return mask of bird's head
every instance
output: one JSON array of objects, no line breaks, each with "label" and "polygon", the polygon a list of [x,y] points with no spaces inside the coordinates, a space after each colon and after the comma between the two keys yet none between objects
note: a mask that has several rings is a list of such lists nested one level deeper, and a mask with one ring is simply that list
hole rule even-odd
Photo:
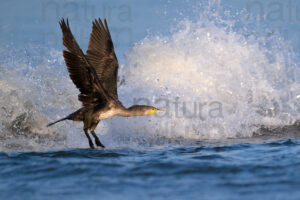
[{"label": "bird's head", "polygon": [[162,110],[154,107],[153,106],[139,105],[133,105],[135,106],[131,106],[129,109],[134,115],[139,116],[148,115],[152,115],[157,113],[166,112],[166,110]]}]

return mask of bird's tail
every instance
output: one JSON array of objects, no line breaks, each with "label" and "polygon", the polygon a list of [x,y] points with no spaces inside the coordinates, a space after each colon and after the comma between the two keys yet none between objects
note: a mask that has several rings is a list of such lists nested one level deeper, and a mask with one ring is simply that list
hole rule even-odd
[{"label": "bird's tail", "polygon": [[47,125],[47,127],[51,126],[59,122],[69,119],[69,115],[68,117],[63,118],[51,123]]}]

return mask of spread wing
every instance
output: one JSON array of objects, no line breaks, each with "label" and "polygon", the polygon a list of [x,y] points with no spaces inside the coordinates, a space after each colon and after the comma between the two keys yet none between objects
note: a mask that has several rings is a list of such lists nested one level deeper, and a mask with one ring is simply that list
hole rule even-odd
[{"label": "spread wing", "polygon": [[116,100],[118,99],[117,88],[118,65],[118,61],[115,54],[113,44],[106,20],[104,20],[104,25],[100,19],[93,21],[92,34],[91,32],[87,53],[86,51],[86,56],[88,60],[94,68],[100,81],[104,88],[110,96]]},{"label": "spread wing", "polygon": [[63,34],[63,44],[68,49],[63,51],[63,54],[69,73],[71,79],[80,92],[78,99],[82,102],[83,106],[88,106],[96,103],[105,104],[107,101],[107,97],[102,87],[101,83],[98,83],[95,71],[90,65],[78,44],[73,36],[69,26],[68,19],[66,23],[64,19],[60,20],[60,24]]}]

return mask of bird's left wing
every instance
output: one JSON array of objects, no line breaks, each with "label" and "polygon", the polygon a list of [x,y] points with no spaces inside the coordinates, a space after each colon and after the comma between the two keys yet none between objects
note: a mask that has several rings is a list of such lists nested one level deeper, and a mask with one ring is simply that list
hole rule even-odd
[{"label": "bird's left wing", "polygon": [[114,47],[110,33],[107,24],[106,20],[104,20],[104,25],[101,19],[97,19],[93,22],[92,31],[90,37],[88,48],[86,55],[88,60],[95,69],[98,77],[101,83],[110,96],[116,100],[118,99],[117,86],[118,66],[118,61],[114,51]]}]

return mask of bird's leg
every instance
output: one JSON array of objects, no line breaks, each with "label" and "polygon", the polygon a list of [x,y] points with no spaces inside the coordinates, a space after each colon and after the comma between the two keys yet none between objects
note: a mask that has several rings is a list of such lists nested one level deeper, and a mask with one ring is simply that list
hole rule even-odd
[{"label": "bird's leg", "polygon": [[102,148],[106,148],[105,147],[101,142],[97,136],[94,131],[91,131],[92,134],[95,139],[95,142],[97,146],[101,146]]},{"label": "bird's leg", "polygon": [[84,129],[85,134],[88,139],[90,148],[93,149],[94,149],[94,145],[88,133],[88,130],[86,129]]},{"label": "bird's leg", "polygon": [[96,128],[99,122],[98,120],[97,122],[95,122],[91,125],[90,130],[92,134],[95,139],[95,141],[96,145],[101,147],[104,148],[106,147],[101,143],[101,142],[94,131]]}]

